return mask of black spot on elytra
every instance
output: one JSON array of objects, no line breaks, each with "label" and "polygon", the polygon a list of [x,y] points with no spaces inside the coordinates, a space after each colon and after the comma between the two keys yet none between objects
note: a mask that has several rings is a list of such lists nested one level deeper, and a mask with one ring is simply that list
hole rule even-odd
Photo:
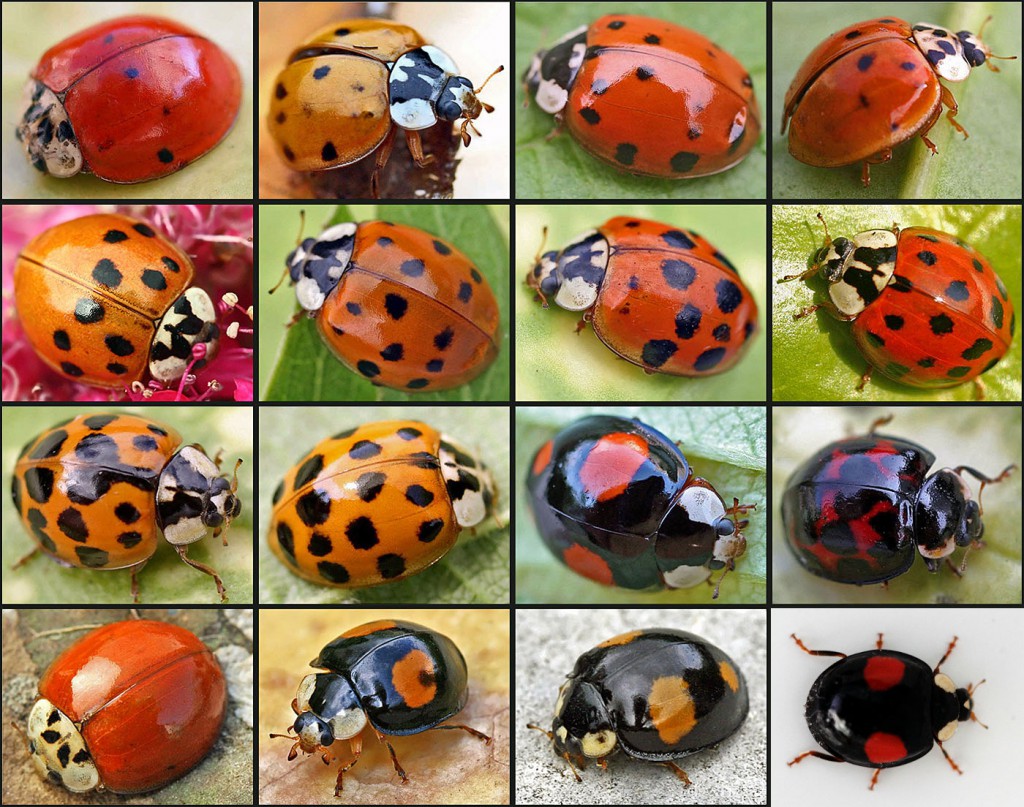
[{"label": "black spot on elytra", "polygon": [[61,369],[66,375],[77,378],[84,375],[84,371],[78,365],[71,362],[65,361],[60,364]]},{"label": "black spot on elytra", "polygon": [[460,301],[464,303],[468,303],[472,297],[473,289],[472,285],[468,282],[462,281],[460,284],[457,296]]},{"label": "black spot on elytra", "polygon": [[406,389],[423,389],[429,385],[429,380],[424,378],[417,378],[409,381],[406,385]]},{"label": "black spot on elytra", "polygon": [[911,71],[915,69],[916,65],[912,62],[904,62],[900,64],[901,69],[907,71]]},{"label": "black spot on elytra", "polygon": [[280,500],[283,495],[284,489],[284,481],[282,480],[275,489],[272,495],[272,504],[276,505]]},{"label": "black spot on elytra", "polygon": [[75,553],[83,566],[91,568],[100,568],[107,565],[109,561],[109,554],[107,551],[88,546],[76,546]]},{"label": "black spot on elytra", "polygon": [[348,582],[350,578],[349,572],[343,565],[335,562],[327,561],[321,561],[317,563],[317,570],[321,577],[330,582],[338,584],[344,584]]},{"label": "black spot on elytra", "polygon": [[652,67],[642,66],[636,69],[636,74],[637,78],[642,81],[646,81],[655,75],[655,71]]},{"label": "black spot on elytra", "polygon": [[880,336],[868,330],[865,334],[866,341],[873,347],[878,348],[885,346],[885,340]]},{"label": "black spot on elytra", "polygon": [[348,438],[354,435],[358,431],[358,427],[354,427],[343,431],[333,435],[331,439],[336,440],[343,440]]},{"label": "black spot on elytra", "polygon": [[422,522],[418,530],[418,541],[425,543],[429,543],[434,540],[443,528],[444,524],[443,519],[433,519]]},{"label": "black spot on elytra", "polygon": [[111,373],[115,375],[123,375],[127,373],[128,369],[125,365],[115,362],[111,362],[106,365],[106,369]]},{"label": "black spot on elytra", "polygon": [[701,353],[696,360],[694,366],[695,370],[702,371],[710,370],[719,364],[726,354],[726,348],[718,347],[720,348],[710,348]]},{"label": "black spot on elytra", "polygon": [[148,435],[138,435],[132,438],[132,444],[135,449],[144,452],[156,451],[158,447],[156,439]]},{"label": "black spot on elytra", "polygon": [[411,503],[420,507],[425,507],[434,501],[434,494],[422,486],[417,484],[409,486],[406,490],[405,495],[406,499]]},{"label": "black spot on elytra", "polygon": [[970,293],[966,283],[958,280],[950,283],[945,292],[951,299],[958,301],[962,301],[966,300],[970,297]]},{"label": "black spot on elytra", "polygon": [[124,524],[132,524],[139,520],[142,514],[134,505],[129,502],[120,502],[114,509],[115,516]]},{"label": "black spot on elytra", "polygon": [[381,454],[383,449],[380,444],[367,440],[358,440],[350,449],[348,453],[351,458],[360,460],[373,458]]},{"label": "black spot on elytra", "polygon": [[676,335],[683,339],[691,339],[696,333],[701,323],[702,315],[701,309],[688,302],[679,313],[677,313],[675,320],[675,329]]},{"label": "black spot on elytra", "polygon": [[716,295],[716,302],[719,310],[725,313],[730,313],[736,309],[742,301],[742,293],[737,285],[730,280],[723,278],[717,282],[715,287]]},{"label": "black spot on elytra", "polygon": [[103,238],[104,242],[112,244],[122,242],[128,239],[128,235],[120,230],[113,229],[106,232]]},{"label": "black spot on elytra", "polygon": [[70,350],[71,345],[70,338],[67,332],[63,330],[58,330],[53,332],[53,341],[56,347],[65,351]]},{"label": "black spot on elytra", "polygon": [[318,532],[313,532],[308,543],[307,548],[310,554],[315,557],[323,557],[327,555],[332,551],[333,547],[330,537]]},{"label": "black spot on elytra", "polygon": [[331,69],[329,66],[324,65],[316,68],[313,72],[313,76],[315,80],[321,80],[329,74]]},{"label": "black spot on elytra", "polygon": [[321,152],[321,157],[324,162],[330,162],[336,160],[338,157],[338,153],[336,147],[331,141],[327,141],[323,146]]},{"label": "black spot on elytra", "polygon": [[693,249],[696,245],[694,241],[685,233],[679,230],[669,230],[661,235],[661,239],[669,246],[685,249]]},{"label": "black spot on elytra", "polygon": [[405,571],[405,560],[399,554],[389,553],[380,556],[377,560],[377,566],[379,574],[385,579],[393,579],[402,575]]},{"label": "black spot on elytra", "polygon": [[32,533],[46,550],[52,553],[56,553],[56,546],[44,529],[48,523],[42,512],[35,508],[30,508],[26,514],[26,519],[28,522]]},{"label": "black spot on elytra", "polygon": [[1004,310],[1001,302],[997,296],[993,295],[991,297],[991,306],[990,317],[994,326],[999,330],[1003,328],[1004,314]]},{"label": "black spot on elytra", "polygon": [[118,335],[109,335],[104,338],[104,342],[108,350],[113,354],[121,357],[131,355],[135,349],[131,342],[122,336]]},{"label": "black spot on elytra", "polygon": [[646,44],[657,45],[661,43],[660,37],[655,34],[646,34],[643,40]]},{"label": "black spot on elytra", "polygon": [[346,305],[346,310],[351,314],[355,316],[361,315],[362,311],[361,307],[358,303],[354,302],[347,302]]},{"label": "black spot on elytra", "polygon": [[287,145],[283,145],[282,150],[284,155],[289,162],[294,162],[296,158],[294,153],[291,148]]},{"label": "black spot on elytra", "polygon": [[699,160],[699,154],[684,151],[680,151],[673,155],[670,161],[670,165],[673,171],[677,173],[685,173],[691,171]]},{"label": "black spot on elytra", "polygon": [[156,270],[150,269],[145,269],[142,274],[142,280],[143,284],[152,289],[160,291],[167,288],[166,279],[162,273]]},{"label": "black spot on elytra", "polygon": [[279,100],[284,99],[288,94],[283,84],[279,82],[275,88],[275,97]]},{"label": "black spot on elytra", "polygon": [[139,544],[142,539],[142,533],[135,531],[127,531],[120,533],[117,537],[117,542],[126,548],[131,548]]},{"label": "black spot on elytra", "polygon": [[298,498],[296,502],[296,512],[302,522],[309,527],[317,526],[326,522],[330,514],[331,502],[328,494],[319,492],[314,489]]},{"label": "black spot on elytra", "polygon": [[149,431],[160,436],[167,436],[168,432],[164,429],[154,424],[150,423],[146,427]]},{"label": "black spot on elytra", "polygon": [[69,507],[62,511],[57,519],[57,526],[64,535],[71,540],[82,543],[86,542],[89,536],[89,531],[81,512],[73,507]]},{"label": "black spot on elytra", "polygon": [[858,30],[849,31],[845,36],[846,39],[851,40],[860,37],[862,34],[862,32]]},{"label": "black spot on elytra", "polygon": [[976,258],[972,258],[972,265],[975,270],[979,273],[984,273],[984,268],[980,261]]},{"label": "black spot on elytra", "polygon": [[917,256],[920,261],[926,265],[931,266],[935,264],[937,260],[937,256],[933,252],[926,250],[922,250],[917,253]]},{"label": "black spot on elytra", "polygon": [[63,429],[56,429],[47,432],[27,455],[28,460],[37,460],[55,457],[59,454],[68,435],[67,431]]},{"label": "black spot on elytra", "polygon": [[393,362],[402,360],[404,356],[404,348],[402,344],[398,343],[392,343],[380,352],[380,356],[386,361],[391,361]]},{"label": "black spot on elytra", "polygon": [[425,265],[423,261],[418,259],[412,259],[405,261],[400,265],[399,269],[402,274],[411,277],[419,277],[423,275],[425,270]]},{"label": "black spot on elytra", "polygon": [[954,323],[949,317],[944,314],[940,314],[932,317],[929,321],[930,327],[933,334],[938,335],[943,335],[953,332]]},{"label": "black spot on elytra", "polygon": [[913,286],[912,282],[904,276],[896,275],[894,274],[890,284],[886,287],[898,292],[905,293],[912,291]]},{"label": "black spot on elytra", "polygon": [[83,420],[83,424],[93,431],[100,431],[118,419],[118,415],[108,414],[92,415]]},{"label": "black spot on elytra", "polygon": [[930,368],[934,366],[936,361],[933,357],[927,357],[918,361],[917,364],[919,367],[926,368]]},{"label": "black spot on elytra", "polygon": [[971,368],[968,366],[955,366],[946,372],[947,377],[956,378],[961,378],[970,372]]},{"label": "black spot on elytra", "polygon": [[961,353],[962,358],[969,360],[973,360],[979,358],[993,347],[993,343],[989,339],[979,338],[968,348]]},{"label": "black spot on elytra", "polygon": [[434,345],[438,350],[443,351],[447,349],[451,345],[454,335],[454,329],[450,326],[439,333],[435,335],[433,341]]},{"label": "black spot on elytra", "polygon": [[614,157],[615,161],[623,165],[629,166],[633,164],[638,150],[637,146],[629,143],[621,143],[617,145]]},{"label": "black spot on elytra", "polygon": [[360,475],[356,482],[356,490],[357,494],[362,501],[366,503],[372,502],[380,493],[386,480],[386,474],[379,472],[368,472]]},{"label": "black spot on elytra", "polygon": [[139,75],[139,70],[135,67],[129,67],[124,70],[124,74],[127,78],[132,79],[136,79]]},{"label": "black spot on elytra", "polygon": [[275,121],[279,124],[283,124],[287,119],[285,112],[281,111],[275,117]]},{"label": "black spot on elytra", "polygon": [[299,490],[315,480],[324,467],[324,458],[322,454],[316,454],[304,461],[297,471],[293,485],[293,490]]},{"label": "black spot on elytra", "polygon": [[580,110],[580,115],[588,124],[595,125],[599,123],[601,119],[600,115],[597,110],[590,107],[585,107]]},{"label": "black spot on elytra", "polygon": [[22,487],[20,479],[16,476],[12,476],[11,493],[14,506],[17,513],[21,516],[22,492]]},{"label": "black spot on elytra", "polygon": [[395,320],[400,320],[405,314],[408,308],[408,301],[403,297],[397,294],[389,293],[385,297],[385,308],[389,316]]},{"label": "black spot on elytra", "polygon": [[380,374],[380,369],[378,365],[368,360],[361,360],[357,362],[356,368],[359,373],[368,378],[374,378]]},{"label": "black spot on elytra", "polygon": [[689,263],[679,259],[666,259],[661,264],[660,269],[666,283],[672,288],[680,290],[687,290],[696,278],[696,269]]},{"label": "black spot on elytra", "polygon": [[646,365],[657,368],[661,366],[671,358],[678,351],[678,347],[672,340],[650,340],[643,346],[641,356],[642,360]]},{"label": "black spot on elytra", "polygon": [[171,163],[174,159],[174,155],[169,149],[165,148],[161,148],[157,153],[158,160],[163,163],[167,164]]},{"label": "black spot on elytra", "polygon": [[696,140],[701,136],[702,132],[701,128],[692,124],[688,129],[687,135],[688,139],[692,140]]},{"label": "black spot on elytra", "polygon": [[470,267],[470,274],[473,281],[478,284],[482,283],[483,279],[480,273],[475,267]]},{"label": "black spot on elytra", "polygon": [[402,427],[397,430],[396,435],[402,439],[408,441],[414,440],[422,436],[423,432],[417,428],[411,427]]},{"label": "black spot on elytra", "polygon": [[164,256],[161,257],[161,261],[168,270],[172,272],[176,273],[180,272],[180,265],[176,261],[169,257]]},{"label": "black spot on elytra", "polygon": [[351,521],[346,527],[345,532],[346,536],[353,547],[358,550],[367,550],[379,543],[379,538],[375,527],[371,519],[365,516],[361,516]]},{"label": "black spot on elytra", "polygon": [[592,82],[591,89],[592,93],[596,95],[602,95],[607,92],[610,85],[608,82],[602,79],[596,79]]},{"label": "black spot on elytra", "polygon": [[428,361],[425,367],[428,372],[437,373],[442,371],[444,366],[444,361],[440,359],[433,359]]},{"label": "black spot on elytra", "polygon": [[608,24],[608,28],[612,30],[618,30],[624,27],[626,23],[622,20],[613,20]]},{"label": "black spot on elytra", "polygon": [[105,314],[105,309],[100,303],[92,299],[86,298],[81,298],[76,302],[75,311],[75,319],[82,324],[93,324],[102,320]]},{"label": "black spot on elytra", "polygon": [[857,63],[857,69],[861,72],[865,72],[870,68],[873,63],[875,58],[874,54],[867,54],[860,57]]},{"label": "black spot on elytra", "polygon": [[884,321],[887,328],[894,331],[901,329],[905,323],[903,317],[894,314],[884,315]]},{"label": "black spot on elytra", "polygon": [[722,323],[713,330],[712,335],[715,340],[721,342],[728,342],[731,337],[731,330],[729,324]]}]

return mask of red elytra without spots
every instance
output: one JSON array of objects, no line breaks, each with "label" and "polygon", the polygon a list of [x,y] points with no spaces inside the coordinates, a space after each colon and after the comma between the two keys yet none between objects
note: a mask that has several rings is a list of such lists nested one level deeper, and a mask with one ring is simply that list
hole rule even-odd
[{"label": "red elytra without spots", "polygon": [[587,493],[600,502],[608,501],[622,494],[631,482],[637,470],[643,466],[649,455],[649,447],[643,439],[635,435],[615,432],[600,439],[588,455],[580,470],[580,478]]},{"label": "red elytra without spots", "polygon": [[17,132],[30,161],[39,171],[63,178],[84,170],[113,183],[135,183],[159,178],[177,171],[215,147],[229,131],[237,115],[241,97],[241,77],[235,64],[217,44],[177,21],[147,16],[128,16],[96,24],[52,46],[40,59],[26,88],[26,108]]}]

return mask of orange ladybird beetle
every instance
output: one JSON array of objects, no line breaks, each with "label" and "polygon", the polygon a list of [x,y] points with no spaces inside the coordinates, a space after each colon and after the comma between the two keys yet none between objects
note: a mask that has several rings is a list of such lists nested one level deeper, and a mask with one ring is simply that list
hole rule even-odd
[{"label": "orange ladybird beetle", "polygon": [[940,78],[950,82],[964,82],[973,68],[983,64],[998,72],[989,60],[994,57],[979,37],[968,31],[952,32],[930,23],[911,24],[897,18],[881,18],[851,25],[829,36],[807,57],[786,93],[782,127],[783,135],[790,120],[789,151],[798,160],[814,167],[837,167],[863,162],[862,184],[870,185],[870,165],[890,161],[893,148],[919,135],[933,154],[938,150],[927,135],[947,106],[947,120],[967,138],[967,132],[955,119],[958,108],[951,91],[940,82]]},{"label": "orange ladybird beetle", "polygon": [[450,551],[462,529],[475,527],[492,515],[496,488],[486,465],[449,437],[418,421],[384,421],[349,429],[321,442],[285,475],[273,494],[273,509],[268,539],[271,549],[290,571],[315,583],[354,588],[394,581],[422,571]]},{"label": "orange ladybird beetle", "polygon": [[22,565],[40,550],[62,565],[90,569],[130,569],[132,597],[139,600],[137,575],[156,551],[160,531],[185,563],[212,577],[222,600],[227,600],[222,580],[213,569],[188,557],[188,546],[206,537],[212,529],[214,537],[220,536],[242,509],[237,495],[237,471],[231,482],[219,472],[219,456],[211,460],[199,444],[183,445],[181,436],[173,429],[150,419],[131,415],[103,413],[80,416],[58,423],[30,440],[20,452],[13,474],[11,492],[15,510],[38,546],[17,565]]},{"label": "orange ladybird beetle", "polygon": [[186,254],[146,223],[121,215],[104,213],[86,216],[53,226],[30,241],[19,254],[14,272],[14,295],[21,326],[37,354],[49,366],[69,379],[101,387],[125,387],[148,376],[164,384],[179,380],[191,363],[196,346],[205,344],[206,354],[191,365],[201,369],[216,353],[220,336],[214,304],[206,292],[193,284],[196,269]]},{"label": "orange ladybird beetle", "polygon": [[300,305],[316,322],[322,340],[342,363],[376,385],[407,391],[442,390],[468,383],[490,365],[498,353],[500,316],[497,302],[489,284],[467,256],[452,245],[416,227],[381,221],[330,225],[318,238],[307,238],[287,256],[286,267]]},{"label": "orange ladybird beetle", "polygon": [[142,619],[111,623],[87,633],[55,659],[38,682],[39,697],[29,713],[26,731],[33,763],[41,776],[75,794],[96,791],[129,794],[150,792],[171,783],[202,762],[220,736],[227,699],[225,677],[209,648],[189,630],[172,624]]},{"label": "orange ladybird beetle", "polygon": [[389,158],[398,126],[405,131],[410,152],[417,165],[425,165],[434,158],[423,154],[419,132],[443,121],[462,122],[460,132],[464,145],[470,142],[469,128],[482,111],[493,112],[493,107],[479,100],[471,82],[460,75],[454,61],[439,48],[427,44],[415,29],[388,20],[354,18],[321,30],[290,55],[288,64],[275,80],[268,119],[269,130],[288,165],[297,171],[317,171],[347,166],[376,151],[376,165],[370,186],[376,197],[380,173]]},{"label": "orange ladybird beetle", "polygon": [[227,135],[238,113],[241,96],[241,79],[237,67],[218,45],[176,21],[148,16],[128,16],[102,22],[66,38],[45,52],[25,87],[22,115],[16,131],[31,164],[43,174],[64,179],[83,171],[113,183],[135,183],[159,178],[177,171],[214,148]]}]

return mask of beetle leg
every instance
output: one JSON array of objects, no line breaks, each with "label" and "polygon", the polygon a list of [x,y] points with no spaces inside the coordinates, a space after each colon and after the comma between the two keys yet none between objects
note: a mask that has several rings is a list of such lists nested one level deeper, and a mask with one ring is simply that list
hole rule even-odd
[{"label": "beetle leg", "polygon": [[958,766],[945,749],[941,740],[936,739],[936,742],[950,766],[960,775],[963,775],[963,772]]},{"label": "beetle leg", "polygon": [[354,758],[347,764],[339,769],[337,776],[334,796],[339,796],[343,788],[343,774],[354,767],[359,760],[362,752],[362,737],[359,735],[350,739],[350,745]]},{"label": "beetle leg", "polygon": [[[791,766],[800,762],[808,757],[813,757],[832,762],[842,763],[846,761],[839,757],[817,751],[808,751],[800,754],[793,759],[787,762],[787,766]],[[830,655],[840,655],[845,657],[845,654],[832,653],[831,651],[805,651],[813,654]]]},{"label": "beetle leg", "polygon": [[868,431],[868,435],[874,435],[879,427],[887,424],[893,420],[894,416],[895,415],[890,414],[880,417],[873,421],[870,426]]},{"label": "beetle leg", "polygon": [[41,551],[40,545],[35,545],[33,549],[14,563],[11,567],[12,570],[19,568],[30,560]]},{"label": "beetle leg", "polygon": [[955,634],[944,655],[935,667],[933,671],[934,674],[938,674],[942,664],[946,662],[957,643],[958,638]]},{"label": "beetle leg", "polygon": [[432,727],[434,728],[429,730],[445,730],[456,729],[465,731],[476,738],[484,741],[486,745],[490,745],[492,742],[492,738],[485,734],[468,726],[460,724],[451,724],[449,725],[443,725]]},{"label": "beetle leg", "polygon": [[592,316],[592,311],[593,310],[589,309],[584,312],[583,316],[578,322],[576,328],[576,333],[578,334],[586,328],[587,324],[591,322]]},{"label": "beetle leg", "polygon": [[568,753],[567,752],[562,755],[570,767],[570,769],[578,783],[582,783],[582,779],[579,774]]},{"label": "beetle leg", "polygon": [[880,768],[876,768],[871,780],[871,782],[869,786],[869,790],[873,790],[878,780],[880,773],[882,769]]},{"label": "beetle leg", "polygon": [[188,544],[175,547],[181,559],[188,565],[213,577],[215,583],[222,602],[227,601],[227,594],[221,578],[214,569],[197,561],[191,559],[187,556]]},{"label": "beetle leg", "polygon": [[143,568],[149,560],[147,560],[135,565],[130,568],[131,578],[131,592],[134,604],[140,603],[140,593],[137,575]]},{"label": "beetle leg", "polygon": [[883,633],[880,632],[876,641],[876,649],[881,650],[883,647]]},{"label": "beetle leg", "polygon": [[396,771],[402,780],[402,784],[407,784],[409,780],[404,770],[398,760],[393,747],[386,737],[378,731],[375,730],[378,740],[386,746],[392,759],[393,765]]},{"label": "beetle leg", "polygon": [[435,155],[424,155],[422,144],[421,136],[419,131],[406,131],[406,142],[413,160],[415,161],[418,167],[423,167],[431,163],[435,160]]},{"label": "beetle leg", "polygon": [[870,186],[870,165],[874,164],[878,164],[890,161],[892,158],[892,149],[884,149],[871,157],[863,161],[862,168],[862,184],[866,187]]},{"label": "beetle leg", "polygon": [[373,198],[380,198],[379,183],[379,176],[390,157],[394,142],[397,130],[396,126],[392,125],[377,151],[374,170],[371,177],[371,193]]},{"label": "beetle leg", "polygon": [[[821,656],[833,656],[845,659],[848,655],[837,651],[823,650],[812,650],[807,648],[803,643],[795,634],[791,634],[791,638],[793,639],[800,649],[809,654]],[[790,765],[808,755],[819,756],[818,752],[808,752],[789,763]],[[837,758],[834,761],[842,761]]]},{"label": "beetle leg", "polygon": [[298,704],[297,698],[293,698],[291,705],[293,712],[297,715],[301,714]]},{"label": "beetle leg", "polygon": [[940,97],[941,103],[948,108],[946,113],[946,117],[956,130],[962,134],[965,139],[970,136],[966,130],[955,118],[958,112],[958,106],[952,93],[946,86],[940,83],[941,92]]},{"label": "beetle leg", "polygon": [[673,772],[673,774],[683,782],[685,786],[690,786],[691,782],[686,772],[672,761],[666,761],[659,764],[661,764]]},{"label": "beetle leg", "polygon": [[863,391],[864,387],[868,384],[872,376],[873,371],[873,367],[868,366],[864,373],[863,373],[859,382],[856,388],[857,392]]}]

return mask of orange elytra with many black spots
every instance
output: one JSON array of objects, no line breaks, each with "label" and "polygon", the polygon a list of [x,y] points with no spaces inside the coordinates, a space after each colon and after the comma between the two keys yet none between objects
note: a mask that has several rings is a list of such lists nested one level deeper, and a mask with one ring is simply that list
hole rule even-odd
[{"label": "orange elytra with many black spots", "polygon": [[18,566],[40,550],[61,565],[89,569],[130,569],[132,597],[138,602],[137,575],[157,550],[160,532],[187,564],[211,576],[223,601],[227,597],[222,581],[213,569],[188,557],[188,546],[212,534],[217,538],[240,512],[241,505],[236,495],[237,475],[230,482],[219,470],[219,455],[212,460],[198,443],[182,446],[182,436],[170,427],[144,417],[112,413],[94,413],[57,423],[25,444],[14,468],[11,491],[15,510],[37,546]]},{"label": "orange elytra with many black spots", "polygon": [[[220,337],[214,304],[205,291],[194,284],[195,268],[187,255],[145,222],[117,214],[100,213],[75,219],[53,226],[31,240],[19,254],[14,271],[14,294],[20,325],[39,357],[66,378],[95,386],[122,388],[150,377],[166,385],[179,380],[190,365],[197,371],[216,355]],[[206,356],[193,362],[193,351],[200,344],[205,346]]]},{"label": "orange elytra with many black spots", "polygon": [[489,470],[474,455],[428,425],[415,421],[384,421],[349,429],[321,442],[287,473],[273,494],[273,508],[268,538],[272,550],[291,572],[315,583],[353,588],[375,585],[407,577],[430,566],[451,550],[461,530],[479,525],[493,513],[495,489]]},{"label": "orange elytra with many black spots", "polygon": [[647,628],[613,637],[581,655],[559,691],[551,732],[535,727],[550,736],[556,754],[565,759],[580,782],[575,766],[583,767],[589,759],[604,767],[608,758],[620,750],[633,759],[665,765],[687,785],[691,784],[686,772],[672,761],[717,744],[739,730],[747,715],[750,702],[743,673],[732,659],[715,645],[692,633],[668,628]]},{"label": "orange elytra with many black spots", "polygon": [[145,793],[160,788],[185,774],[203,760],[219,737],[226,706],[226,686],[222,671],[211,651],[190,630],[171,624],[146,619],[110,623],[83,636],[54,660],[39,681],[39,698],[28,715],[26,732],[32,759],[40,775],[74,793],[103,790],[121,794]]},{"label": "orange elytra with many black spots", "polygon": [[172,174],[214,148],[230,130],[239,110],[242,81],[237,67],[218,45],[176,21],[150,16],[128,16],[105,21],[64,39],[44,53],[25,88],[21,118],[16,132],[33,167],[45,174],[63,179],[84,171],[114,183],[138,183]]},{"label": "orange elytra with many black spots", "polygon": [[934,154],[937,148],[926,135],[938,121],[945,106],[949,123],[966,137],[968,132],[955,120],[958,108],[952,92],[939,81],[962,82],[981,63],[996,71],[990,60],[994,58],[979,36],[965,30],[955,33],[928,23],[912,24],[898,18],[880,18],[851,25],[829,36],[805,59],[786,94],[782,130],[783,135],[790,120],[789,151],[797,160],[813,166],[834,167],[863,163],[862,180],[865,186],[870,184],[869,165],[890,161],[894,148],[918,135]]},{"label": "orange elytra with many black spots", "polygon": [[467,256],[450,243],[415,227],[382,221],[333,224],[316,238],[306,238],[285,260],[299,305],[315,320],[323,342],[343,364],[375,384],[405,391],[436,391],[463,385],[478,376],[493,362],[498,353],[500,316],[497,301],[486,279]]},{"label": "orange elytra with many black spots", "polygon": [[756,144],[760,133],[759,111],[750,74],[733,56],[699,33],[665,21],[633,15],[612,14],[567,34],[549,49],[538,51],[522,80],[542,110],[555,116],[588,153],[622,171],[668,179],[683,179],[719,173],[741,162]]},{"label": "orange elytra with many black spots", "polygon": [[388,748],[395,770],[405,784],[408,779],[387,736],[407,736],[431,730],[459,729],[490,745],[491,737],[464,724],[441,724],[462,710],[468,699],[468,670],[462,653],[450,638],[411,621],[383,620],[364,624],[346,631],[325,646],[309,666],[328,672],[307,674],[299,684],[292,708],[297,717],[286,735],[269,735],[294,740],[287,759],[294,760],[300,750],[307,754],[323,754],[326,762],[332,754],[331,747],[336,741],[348,740],[355,759],[339,767],[334,796],[341,794],[344,774],[358,762],[362,749],[362,732],[368,725]]}]

